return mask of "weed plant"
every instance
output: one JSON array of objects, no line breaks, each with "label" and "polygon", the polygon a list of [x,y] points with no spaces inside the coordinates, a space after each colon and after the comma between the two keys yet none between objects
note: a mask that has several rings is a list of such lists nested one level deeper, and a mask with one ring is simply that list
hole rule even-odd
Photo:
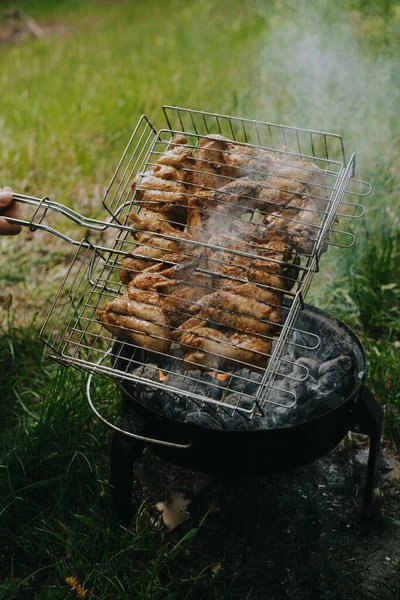
[{"label": "weed plant", "polygon": [[332,290],[329,300],[329,304],[335,312],[352,325],[362,338],[368,355],[368,381],[377,398],[384,406],[386,417],[386,429],[399,444],[400,372],[400,337],[399,333],[400,311],[400,214],[397,206],[386,203],[388,197],[397,197],[399,192],[399,182],[391,166],[384,164],[378,166],[373,174],[374,205],[368,207],[366,218],[353,230],[358,240],[351,254],[340,254],[340,267],[341,279]]}]

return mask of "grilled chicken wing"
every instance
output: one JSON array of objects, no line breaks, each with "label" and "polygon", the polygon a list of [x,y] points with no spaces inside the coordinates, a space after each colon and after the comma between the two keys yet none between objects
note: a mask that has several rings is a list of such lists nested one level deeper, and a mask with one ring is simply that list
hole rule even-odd
[{"label": "grilled chicken wing", "polygon": [[[182,134],[179,134],[172,139],[170,145],[170,149],[164,153],[160,155],[156,162],[157,164],[175,168],[176,169],[187,169],[191,163],[190,160],[193,151],[192,147],[188,143],[187,137]],[[183,177],[187,178],[186,171],[183,171]]]},{"label": "grilled chicken wing", "polygon": [[282,209],[292,201],[306,193],[307,188],[310,197],[324,198],[324,177],[322,171],[314,164],[297,160],[289,159],[283,155],[271,162],[270,175],[261,185],[260,189],[258,209],[266,215],[279,209]]},{"label": "grilled chicken wing", "polygon": [[184,184],[181,180],[165,179],[158,176],[157,166],[152,171],[145,173],[136,188],[137,192],[136,196],[136,200],[144,206],[148,206],[152,209],[152,205],[163,204],[168,203],[172,205],[186,206],[187,202],[187,193]]},{"label": "grilled chicken wing", "polygon": [[177,328],[191,317],[191,308],[206,294],[212,290],[212,279],[210,275],[195,272],[186,280],[181,281],[178,285],[163,298],[163,305],[164,309],[169,315],[172,328]]},{"label": "grilled chicken wing", "polygon": [[162,263],[147,269],[136,276],[130,283],[129,290],[136,289],[147,291],[148,290],[156,290],[159,295],[159,304],[169,319],[172,327],[177,327],[190,316],[190,310],[191,306],[210,290],[211,283],[211,277],[195,271],[201,260],[201,255],[198,255],[193,259],[166,269]]},{"label": "grilled chicken wing", "polygon": [[230,143],[224,155],[224,161],[233,168],[235,169],[235,176],[238,177],[246,176],[250,177],[254,180],[267,177],[271,170],[271,163],[274,159],[274,155],[270,152],[251,146],[247,146],[235,143]]},{"label": "grilled chicken wing", "polygon": [[[218,290],[205,296],[190,309],[196,316],[185,321],[173,335],[181,344],[185,353],[184,361],[187,369],[215,367],[242,361],[253,367],[266,366],[273,338],[281,322],[281,307],[284,292],[292,286],[297,278],[297,267],[286,262],[291,256],[291,248],[285,240],[275,235],[275,239],[265,240],[264,226],[243,222],[239,229],[238,239],[231,239],[215,236],[208,240],[210,244],[219,245],[223,250],[210,250],[209,270],[214,274],[214,285]],[[246,233],[251,242],[243,242]],[[232,250],[246,253],[252,255],[236,254]]]},{"label": "grilled chicken wing", "polygon": [[[170,220],[178,219],[181,224],[185,222],[186,212],[186,208],[188,200],[188,194],[184,183],[180,180],[167,179],[157,176],[159,172],[156,166],[153,170],[143,174],[142,178],[138,180],[136,187],[135,201],[140,205],[153,211],[167,215]],[[172,168],[163,167],[167,170]],[[158,169],[162,169],[159,165]]]},{"label": "grilled chicken wing", "polygon": [[[232,234],[231,238],[219,236],[213,236],[209,241],[210,245],[222,246],[226,250],[209,250],[208,267],[211,272],[261,284],[286,291],[289,289],[285,277],[285,272],[290,266],[289,261],[292,256],[290,245],[283,238],[276,234],[268,240],[253,240],[246,243]],[[257,229],[265,230],[265,226],[255,226],[251,223],[239,222],[241,231],[253,231]],[[250,254],[250,257],[235,252]],[[225,283],[229,287],[230,283]],[[220,286],[225,285],[221,282]]]},{"label": "grilled chicken wing", "polygon": [[169,314],[164,310],[162,292],[166,292],[179,283],[179,277],[184,276],[187,271],[191,273],[198,263],[199,258],[195,263],[189,263],[183,266],[179,265],[165,270],[163,263],[150,267],[137,274],[125,291],[111,302],[105,303],[97,312],[100,321],[106,329],[120,338],[125,339],[149,350],[160,352],[167,352],[171,342]]},{"label": "grilled chicken wing", "polygon": [[139,213],[131,212],[129,214],[129,218],[134,228],[140,231],[169,235],[179,238],[185,238],[187,235],[175,227],[164,214],[145,209],[142,209]]},{"label": "grilled chicken wing", "polygon": [[[156,261],[163,260],[167,262],[175,262],[179,263],[186,262],[195,255],[193,244],[189,244],[191,239],[188,233],[183,232],[175,228],[164,214],[143,209],[138,213],[130,212],[129,217],[136,230],[134,234],[139,243],[135,247],[121,263],[120,278],[122,282],[128,284],[138,272],[153,265]],[[173,237],[174,239],[162,237],[164,234]],[[154,235],[146,232],[152,232],[159,235]]]},{"label": "grilled chicken wing", "polygon": [[197,315],[183,324],[181,330],[188,330],[199,325],[202,320],[212,321],[213,325],[229,327],[235,330],[262,334],[265,335],[271,334],[275,328],[275,323],[280,322],[280,308],[268,305],[248,297],[243,296],[229,291],[221,290],[205,296],[195,305],[194,304],[190,312],[197,312]]},{"label": "grilled chicken wing", "polygon": [[188,209],[187,230],[194,239],[204,241],[213,234],[223,230],[228,231],[227,222],[230,226],[232,218],[238,218],[247,213],[257,208],[258,202],[257,198],[260,187],[257,183],[247,178],[240,179],[231,181],[214,192],[200,192],[192,196],[188,202]]},{"label": "grilled chicken wing", "polygon": [[305,191],[307,184],[305,183],[300,183],[293,180],[282,177],[270,177],[262,184],[258,199],[258,207],[261,213],[268,215],[270,213],[288,204],[296,196],[298,196]]},{"label": "grilled chicken wing", "polygon": [[171,343],[170,330],[170,324],[167,316],[162,309],[157,305],[158,301],[157,294],[152,293],[142,294],[139,301],[135,298],[135,294],[128,289],[112,301],[104,304],[97,312],[99,320],[110,333],[151,351],[160,352],[167,352]]},{"label": "grilled chicken wing", "polygon": [[190,164],[189,159],[193,151],[187,144],[187,137],[180,135],[172,139],[169,151],[160,155],[156,163],[144,172],[137,174],[131,186],[135,193],[135,200],[138,204],[155,212],[164,214],[169,219],[179,224],[184,224],[187,216],[186,210],[188,195],[187,189],[184,182],[188,173],[187,169]]},{"label": "grilled chicken wing", "polygon": [[272,213],[265,218],[265,223],[272,232],[277,232],[285,234],[290,240],[294,248],[300,253],[307,254],[311,253],[315,242],[322,226],[325,211],[320,201],[311,200],[307,195],[303,197],[292,199],[283,210]]},{"label": "grilled chicken wing", "polygon": [[120,270],[120,280],[125,284],[129,284],[136,275],[141,271],[161,261],[169,263],[180,263],[185,262],[193,258],[193,250],[189,244],[186,245],[182,242],[178,242],[157,236],[149,235],[143,235],[140,239],[140,245],[137,246],[122,260]]},{"label": "grilled chicken wing", "polygon": [[226,184],[231,178],[237,176],[237,169],[225,163],[225,154],[228,149],[230,144],[229,140],[220,135],[214,134],[210,134],[200,140],[198,147],[194,150],[191,162],[189,174],[187,178],[187,182],[191,187],[191,192],[195,194],[202,190],[206,191],[209,189],[214,190],[219,188]]},{"label": "grilled chicken wing", "polygon": [[227,364],[245,366],[250,368],[254,366],[265,367],[268,361],[272,344],[271,340],[254,335],[239,333],[226,334],[214,328],[202,325],[183,333],[180,340],[184,353],[184,365],[186,370],[207,369],[211,368],[218,369]]},{"label": "grilled chicken wing", "polygon": [[[201,260],[201,256],[197,256],[195,260],[179,265],[165,269],[163,263],[147,268],[135,276],[125,291],[110,302],[106,302],[97,312],[99,320],[108,331],[122,339],[130,341],[146,349],[157,352],[167,352],[171,342],[170,327],[178,325],[182,322],[182,305],[186,303],[186,297],[190,302],[200,297],[204,292],[204,285],[194,285],[190,287],[186,282],[191,276]],[[175,289],[175,296],[169,294]]]}]

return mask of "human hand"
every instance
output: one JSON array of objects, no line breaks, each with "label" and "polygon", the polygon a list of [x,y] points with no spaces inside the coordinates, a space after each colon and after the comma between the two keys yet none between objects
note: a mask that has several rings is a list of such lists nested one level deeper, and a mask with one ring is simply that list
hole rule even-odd
[{"label": "human hand", "polygon": [[9,217],[19,219],[21,218],[18,203],[13,201],[13,193],[10,187],[0,188],[0,235],[14,235],[19,234],[22,228],[17,224],[8,222],[2,217]]}]

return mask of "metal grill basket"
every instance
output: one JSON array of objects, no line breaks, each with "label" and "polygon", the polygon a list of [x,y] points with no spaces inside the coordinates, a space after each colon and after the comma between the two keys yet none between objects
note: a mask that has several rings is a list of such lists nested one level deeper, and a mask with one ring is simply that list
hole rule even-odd
[{"label": "metal grill basket", "polygon": [[[296,401],[296,394],[288,391],[282,383],[288,376],[286,352],[292,345],[311,351],[323,342],[314,334],[297,331],[296,320],[314,275],[319,269],[320,257],[329,244],[349,248],[355,241],[353,234],[338,227],[337,222],[363,216],[364,210],[357,197],[370,194],[370,184],[354,179],[355,153],[347,161],[341,136],[322,132],[179,108],[165,106],[163,110],[167,128],[157,130],[145,116],[140,119],[106,191],[103,204],[109,215],[108,222],[89,219],[62,205],[48,200],[17,194],[15,198],[33,209],[27,220],[9,220],[37,229],[50,231],[76,245],[78,249],[41,330],[40,337],[52,350],[52,356],[60,362],[95,373],[102,373],[121,381],[131,381],[168,394],[172,400],[182,397],[201,406],[206,403],[218,410],[238,411],[249,418],[264,412],[270,403],[290,408]],[[280,266],[283,279],[291,279],[289,288],[280,290],[282,316],[273,335],[272,346],[263,366],[236,369],[225,363],[212,370],[200,369],[185,370],[180,345],[173,341],[167,351],[145,351],[140,344],[125,340],[122,345],[124,358],[115,369],[115,338],[99,321],[97,310],[106,302],[111,302],[127,288],[120,278],[122,262],[129,256],[134,256],[140,243],[134,235],[146,233],[152,236],[151,245],[180,242],[178,234],[141,228],[129,218],[129,213],[144,211],[140,197],[146,176],[151,175],[159,158],[172,148],[175,136],[184,135],[193,153],[215,134],[229,139],[237,156],[265,151],[272,159],[288,165],[297,164],[307,178],[311,168],[318,172],[324,182],[304,189],[302,198],[312,203],[318,190],[317,207],[280,218],[280,227],[305,226],[311,232],[306,250],[297,248]],[[258,257],[251,252],[251,245],[237,249],[228,246],[229,233],[219,233],[219,241],[209,236],[204,239],[193,237],[185,246],[186,261],[208,252],[209,261],[199,261],[196,271],[206,276],[215,274],[211,266],[215,252],[250,260]],[[110,229],[116,233],[111,247],[95,246],[85,239],[80,242],[72,240],[44,223],[47,213],[52,210],[61,213],[83,226],[98,230]],[[254,207],[232,215],[224,211],[224,218],[231,223],[241,220],[259,227],[261,211]],[[287,193],[259,171],[249,167],[244,175],[268,190]],[[185,170],[198,173],[219,167],[213,154],[207,165],[199,166],[199,161]],[[199,191],[216,195],[217,188],[198,184]],[[299,380],[308,378],[308,368],[304,366],[296,373]],[[227,204],[224,186],[219,186],[220,206]],[[185,234],[185,224],[171,223]],[[308,223],[307,213],[314,213],[312,223]],[[193,189],[186,192],[189,197],[198,194]],[[225,275],[229,279],[242,283],[241,279]],[[270,258],[269,263],[280,263],[280,259]],[[302,223],[299,214],[305,214],[306,224]],[[157,262],[164,268],[163,257]],[[298,176],[296,183],[305,183]],[[169,294],[160,294],[160,301]],[[227,183],[235,178],[226,176]],[[245,195],[239,201],[246,203]]]}]

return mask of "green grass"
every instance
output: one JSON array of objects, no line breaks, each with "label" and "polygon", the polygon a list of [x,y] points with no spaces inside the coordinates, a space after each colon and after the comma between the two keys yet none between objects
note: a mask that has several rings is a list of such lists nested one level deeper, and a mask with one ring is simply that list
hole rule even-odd
[{"label": "green grass", "polygon": [[[357,176],[373,183],[373,193],[365,199],[366,216],[351,226],[358,243],[349,250],[329,249],[308,299],[346,321],[362,339],[368,354],[369,384],[385,409],[387,434],[399,442],[399,326],[400,311],[399,212],[400,165],[398,116],[400,71],[400,6],[391,1],[296,2],[245,0],[115,2],[34,0],[18,2],[50,34],[42,40],[28,38],[0,49],[0,86],[2,90],[0,120],[0,183],[12,186],[16,191],[63,202],[88,215],[102,218],[101,198],[139,116],[144,113],[162,128],[161,105],[172,104],[336,132],[344,136],[347,154],[357,151]],[[210,492],[186,528],[169,537],[149,526],[147,499],[128,532],[115,523],[107,481],[110,431],[93,417],[84,399],[85,375],[51,363],[36,335],[76,249],[48,234],[24,232],[16,239],[0,239],[0,406],[2,458],[0,466],[0,599],[33,598],[39,600],[74,597],[64,578],[74,576],[93,598],[204,599],[353,599],[374,597],[365,593],[369,555],[378,556],[397,541],[399,513],[389,489],[381,525],[368,530],[354,524],[352,504],[361,475],[351,469],[339,484],[332,483],[333,475],[316,466],[263,482],[230,487],[226,506],[215,509],[215,494]],[[376,597],[395,598],[400,589],[394,562],[386,565],[384,553]],[[114,384],[100,380],[96,388],[103,410],[116,414]],[[89,233],[56,216],[51,223],[78,240]],[[146,479],[147,471],[157,472],[158,464],[146,458],[138,479]],[[312,480],[314,475],[331,491],[326,497]],[[346,470],[339,457],[337,467]]]}]

